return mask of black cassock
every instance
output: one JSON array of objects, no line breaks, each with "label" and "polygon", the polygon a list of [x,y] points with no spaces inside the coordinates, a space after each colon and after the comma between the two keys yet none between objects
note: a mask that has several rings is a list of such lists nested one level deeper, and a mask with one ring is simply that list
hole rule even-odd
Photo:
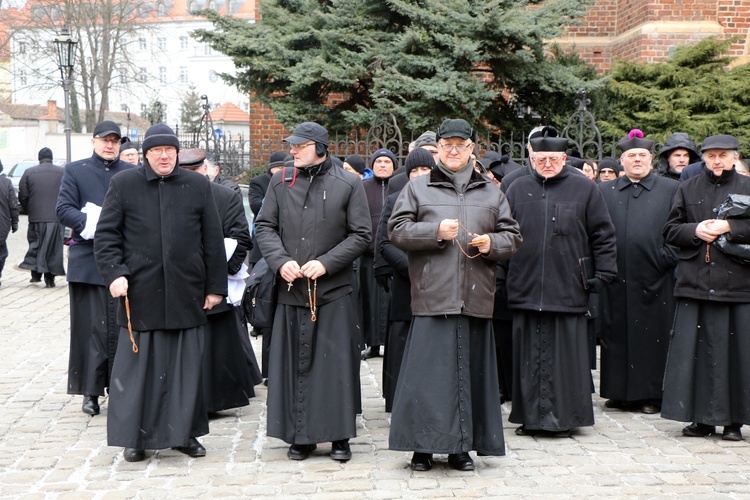
[{"label": "black cassock", "polygon": [[603,289],[601,296],[602,315],[601,364],[601,397],[623,401],[658,400],[662,399],[662,385],[669,342],[669,334],[674,317],[674,270],[677,260],[676,248],[665,245],[662,230],[670,212],[673,198],[679,184],[673,180],[657,176],[653,173],[634,184],[626,176],[600,185],[613,223],[616,229],[618,278]]}]

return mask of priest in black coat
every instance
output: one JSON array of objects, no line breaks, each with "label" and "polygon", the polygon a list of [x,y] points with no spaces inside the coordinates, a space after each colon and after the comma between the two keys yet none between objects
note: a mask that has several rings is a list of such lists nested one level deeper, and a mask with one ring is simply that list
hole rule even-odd
[{"label": "priest in black coat", "polygon": [[604,287],[601,293],[602,319],[600,395],[608,400],[604,405],[611,408],[636,409],[648,414],[657,413],[661,407],[663,377],[669,343],[669,336],[674,314],[674,271],[677,261],[677,249],[665,243],[662,234],[679,182],[660,175],[652,168],[652,155],[653,141],[643,138],[641,131],[633,131],[616,145],[622,153],[620,160],[626,175],[599,185],[616,231],[618,274],[616,280]]},{"label": "priest in black coat", "polygon": [[352,264],[367,248],[371,239],[371,223],[364,190],[359,177],[333,165],[328,152],[328,132],[317,123],[307,122],[296,127],[292,135],[286,138],[294,158],[294,168],[285,168],[273,175],[256,227],[257,240],[268,265],[277,274],[278,302],[273,323],[269,369],[267,434],[289,443],[288,458],[295,460],[305,460],[322,442],[332,442],[331,459],[345,461],[352,457],[348,439],[356,436],[356,415],[361,410],[359,337],[356,312],[352,305]]},{"label": "priest in black coat", "polygon": [[125,447],[125,461],[138,461],[145,459],[145,449],[175,448],[192,457],[205,456],[206,450],[196,438],[208,432],[208,420],[201,382],[206,312],[224,301],[227,293],[227,265],[221,226],[210,183],[206,177],[177,168],[178,139],[170,127],[158,123],[147,130],[143,144],[145,161],[142,167],[125,171],[113,178],[103,204],[94,247],[98,268],[113,297],[118,298],[120,334],[113,370],[107,426],[108,445]]}]

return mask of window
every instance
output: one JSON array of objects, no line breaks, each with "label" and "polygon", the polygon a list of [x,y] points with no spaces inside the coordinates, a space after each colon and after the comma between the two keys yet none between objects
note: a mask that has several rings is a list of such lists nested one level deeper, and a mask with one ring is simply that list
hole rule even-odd
[{"label": "window", "polygon": [[145,67],[142,67],[138,69],[138,74],[136,79],[141,83],[145,83],[147,80],[147,71]]},{"label": "window", "polygon": [[188,82],[188,71],[187,67],[182,66],[184,67],[180,67],[180,83],[185,84],[189,83]]},{"label": "window", "polygon": [[139,50],[143,51],[147,50],[147,43],[145,38],[139,38],[138,42],[139,44]]},{"label": "window", "polygon": [[212,49],[210,45],[211,44],[205,43],[203,44],[204,48],[204,54],[205,56],[209,56],[212,55]]},{"label": "window", "polygon": [[163,84],[164,83],[166,83],[167,77],[167,72],[166,67],[160,67],[159,70],[159,82]]},{"label": "window", "polygon": [[27,79],[26,72],[24,69],[20,69],[22,70],[19,70],[19,85],[22,86],[26,86],[27,84]]},{"label": "window", "polygon": [[164,3],[160,2],[157,6],[157,16],[162,17],[166,16],[167,12],[166,7]]},{"label": "window", "polygon": [[18,44],[18,53],[21,54],[25,54],[26,52],[26,42],[24,41],[19,41]]},{"label": "window", "polygon": [[166,37],[159,37],[157,40],[157,46],[159,50],[165,51],[167,47]]},{"label": "window", "polygon": [[187,50],[188,48],[188,37],[186,36],[181,36],[180,39],[180,49],[183,50]]}]

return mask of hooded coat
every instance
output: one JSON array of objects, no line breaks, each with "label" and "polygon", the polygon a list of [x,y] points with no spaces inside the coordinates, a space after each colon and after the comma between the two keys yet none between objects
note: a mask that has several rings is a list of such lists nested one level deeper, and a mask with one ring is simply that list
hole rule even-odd
[{"label": "hooded coat", "polygon": [[701,157],[696,147],[694,142],[687,133],[677,132],[668,137],[658,154],[657,170],[659,176],[666,177],[676,180],[680,179],[680,173],[673,172],[669,170],[668,157],[675,149],[684,149],[688,151],[690,158],[688,164],[692,164],[700,161]]}]

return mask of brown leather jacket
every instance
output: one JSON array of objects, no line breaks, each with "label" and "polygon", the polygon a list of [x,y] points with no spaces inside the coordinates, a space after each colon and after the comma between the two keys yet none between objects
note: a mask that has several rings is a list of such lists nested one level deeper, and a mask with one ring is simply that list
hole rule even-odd
[{"label": "brown leather jacket", "polygon": [[[415,316],[431,316],[459,314],[483,318],[492,318],[494,303],[496,262],[510,258],[518,249],[522,240],[518,224],[512,217],[507,200],[500,190],[486,178],[474,171],[464,194],[459,192],[444,173],[435,167],[430,174],[411,180],[403,189],[396,203],[388,225],[391,242],[408,253],[412,303],[412,311]],[[439,224],[444,219],[458,219],[463,227],[459,229],[458,241],[439,241],[437,235]],[[493,244],[489,254],[473,258],[466,257],[461,249],[470,255],[478,254],[477,249],[467,244],[473,238],[468,232],[489,235]]]}]

